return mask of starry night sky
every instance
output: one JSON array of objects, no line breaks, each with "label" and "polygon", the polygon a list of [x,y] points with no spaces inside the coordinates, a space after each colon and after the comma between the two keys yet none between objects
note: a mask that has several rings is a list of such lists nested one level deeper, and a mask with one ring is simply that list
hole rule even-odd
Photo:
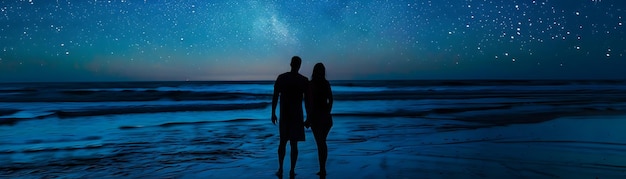
[{"label": "starry night sky", "polygon": [[279,74],[289,70],[290,57],[297,54],[303,58],[302,74],[309,77],[313,65],[318,62],[326,63],[328,79],[606,79],[626,79],[626,55],[625,28],[622,24],[626,15],[626,0],[444,0],[341,1],[327,0],[250,1],[228,0],[221,1],[177,0],[0,0],[0,81],[115,81],[138,80],[273,80]]}]

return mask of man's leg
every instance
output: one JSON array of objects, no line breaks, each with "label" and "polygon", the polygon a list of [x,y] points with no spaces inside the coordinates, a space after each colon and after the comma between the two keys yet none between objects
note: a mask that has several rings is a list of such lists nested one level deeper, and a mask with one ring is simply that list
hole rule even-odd
[{"label": "man's leg", "polygon": [[283,163],[286,153],[286,148],[287,140],[281,140],[279,144],[278,150],[279,164],[279,168],[276,174],[278,175],[282,175],[283,169]]},{"label": "man's leg", "polygon": [[290,175],[295,175],[295,168],[298,156],[298,147],[297,142],[296,140],[292,140],[290,141],[291,149],[291,166]]}]

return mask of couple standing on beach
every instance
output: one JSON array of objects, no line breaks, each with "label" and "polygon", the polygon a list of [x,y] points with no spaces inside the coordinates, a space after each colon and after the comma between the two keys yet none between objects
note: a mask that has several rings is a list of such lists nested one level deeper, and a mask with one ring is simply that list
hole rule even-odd
[{"label": "couple standing on beach", "polygon": [[[298,146],[297,142],[305,140],[304,127],[311,127],[314,135],[318,150],[318,155],[320,170],[317,174],[321,176],[326,176],[325,164],[327,157],[327,151],[326,138],[332,126],[332,118],[330,113],[332,108],[333,102],[331,87],[325,76],[325,66],[321,63],[317,63],[314,67],[310,82],[305,76],[298,73],[301,65],[301,58],[295,55],[291,60],[291,71],[279,75],[274,85],[274,90],[272,102],[272,123],[275,124],[278,120],[275,112],[280,95],[280,120],[279,125],[280,141],[278,149],[279,163],[279,168],[276,175],[282,176],[283,168],[283,163],[285,156],[287,142],[290,142],[291,150],[291,165],[290,176],[294,176],[296,163],[298,155]],[[304,99],[307,114],[307,118],[304,122],[304,114],[301,106]]]}]

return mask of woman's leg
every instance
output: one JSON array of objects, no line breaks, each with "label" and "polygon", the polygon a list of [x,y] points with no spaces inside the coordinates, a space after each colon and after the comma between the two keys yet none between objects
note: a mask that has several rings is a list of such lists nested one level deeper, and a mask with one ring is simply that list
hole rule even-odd
[{"label": "woman's leg", "polygon": [[328,134],[330,130],[330,126],[322,126],[324,127],[319,127],[313,128],[313,131],[317,146],[318,150],[318,158],[319,162],[320,170],[317,175],[325,175],[326,173],[326,169],[325,165],[327,160],[328,152],[326,141]]}]

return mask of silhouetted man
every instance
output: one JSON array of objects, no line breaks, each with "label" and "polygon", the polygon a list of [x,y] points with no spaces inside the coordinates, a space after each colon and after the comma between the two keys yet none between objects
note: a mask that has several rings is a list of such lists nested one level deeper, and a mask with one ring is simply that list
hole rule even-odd
[{"label": "silhouetted man", "polygon": [[295,55],[291,60],[291,71],[279,75],[274,85],[274,90],[272,102],[272,123],[276,124],[277,120],[276,111],[277,104],[280,95],[280,120],[279,125],[280,141],[278,150],[279,164],[279,168],[276,175],[282,176],[283,168],[283,163],[286,151],[286,145],[289,140],[291,149],[291,165],[290,176],[295,175],[295,168],[298,155],[298,148],[297,141],[305,141],[304,124],[304,116],[302,106],[304,98],[306,106],[307,97],[308,80],[306,77],[298,73],[301,65],[301,58]]}]

